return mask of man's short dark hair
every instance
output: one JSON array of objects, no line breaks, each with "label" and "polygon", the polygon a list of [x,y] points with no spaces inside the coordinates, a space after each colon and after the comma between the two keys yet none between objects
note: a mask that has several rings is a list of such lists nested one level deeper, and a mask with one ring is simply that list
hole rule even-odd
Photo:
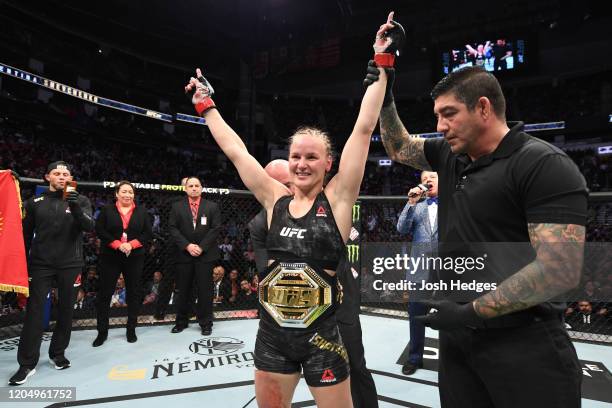
[{"label": "man's short dark hair", "polygon": [[493,109],[497,117],[501,119],[505,119],[506,102],[500,85],[496,77],[481,67],[465,67],[449,74],[437,83],[431,92],[431,96],[434,101],[440,96],[451,93],[471,111],[475,108],[480,97],[486,97],[490,100]]}]

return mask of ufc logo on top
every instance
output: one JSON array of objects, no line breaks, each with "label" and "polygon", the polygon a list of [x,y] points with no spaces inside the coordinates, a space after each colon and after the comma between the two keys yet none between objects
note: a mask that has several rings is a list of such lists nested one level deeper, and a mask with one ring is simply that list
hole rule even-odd
[{"label": "ufc logo on top", "polygon": [[306,231],[306,229],[302,229],[286,227],[283,227],[280,233],[281,236],[288,237],[290,238],[295,237],[299,239],[303,239],[305,235],[303,235]]}]

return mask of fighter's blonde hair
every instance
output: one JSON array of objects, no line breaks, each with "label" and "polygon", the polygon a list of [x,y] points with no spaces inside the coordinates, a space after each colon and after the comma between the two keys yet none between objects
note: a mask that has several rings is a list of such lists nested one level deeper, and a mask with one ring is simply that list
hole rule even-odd
[{"label": "fighter's blonde hair", "polygon": [[312,136],[317,138],[321,140],[324,144],[326,149],[326,153],[333,158],[333,149],[332,144],[330,138],[328,134],[322,130],[315,127],[309,126],[302,126],[297,128],[293,135],[289,137],[288,142],[289,150],[297,137],[304,136]]}]

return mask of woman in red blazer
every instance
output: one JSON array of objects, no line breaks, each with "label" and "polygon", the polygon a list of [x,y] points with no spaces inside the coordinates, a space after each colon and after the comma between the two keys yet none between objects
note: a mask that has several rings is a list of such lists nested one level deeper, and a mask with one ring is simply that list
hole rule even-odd
[{"label": "woman in red blazer", "polygon": [[144,246],[152,237],[152,223],[145,207],[135,204],[134,197],[135,190],[132,184],[127,181],[120,181],[115,190],[116,202],[107,206],[101,211],[96,223],[96,232],[101,241],[98,269],[100,276],[99,288],[97,298],[97,323],[98,335],[92,345],[96,348],[104,343],[108,335],[110,302],[119,276],[122,272],[126,285],[126,295],[128,307],[127,335],[127,341],[131,343],[138,341],[135,331],[138,314],[142,300],[142,285],[141,278],[145,255]]}]

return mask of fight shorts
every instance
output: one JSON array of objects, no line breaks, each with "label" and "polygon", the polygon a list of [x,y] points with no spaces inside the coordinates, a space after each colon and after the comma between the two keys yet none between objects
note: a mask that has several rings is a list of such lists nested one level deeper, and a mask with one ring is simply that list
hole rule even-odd
[{"label": "fight shorts", "polygon": [[326,317],[312,328],[302,329],[282,328],[272,320],[261,318],[255,348],[255,367],[260,370],[274,373],[291,374],[303,372],[306,381],[309,386],[320,387],[338,384],[349,377],[349,365],[347,352],[338,329],[335,316],[331,315]]}]

